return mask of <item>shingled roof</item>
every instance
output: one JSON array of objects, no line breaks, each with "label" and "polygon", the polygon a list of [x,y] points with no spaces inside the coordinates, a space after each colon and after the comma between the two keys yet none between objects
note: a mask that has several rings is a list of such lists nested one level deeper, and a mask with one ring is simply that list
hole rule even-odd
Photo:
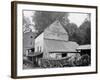
[{"label": "shingled roof", "polygon": [[69,41],[65,42],[67,41],[55,40],[49,40],[45,39],[44,42],[45,42],[44,46],[45,44],[47,51],[52,52],[76,52],[76,47],[77,49],[79,45],[75,42]]}]

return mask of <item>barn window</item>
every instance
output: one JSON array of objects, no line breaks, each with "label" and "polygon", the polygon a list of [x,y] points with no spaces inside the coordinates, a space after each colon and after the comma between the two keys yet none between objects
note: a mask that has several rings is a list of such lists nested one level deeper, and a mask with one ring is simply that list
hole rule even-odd
[{"label": "barn window", "polygon": [[37,52],[39,52],[39,45],[37,48]]},{"label": "barn window", "polygon": [[61,55],[63,56],[61,57],[66,57],[68,55],[65,53]]},{"label": "barn window", "polygon": [[32,45],[32,41],[31,40],[30,45]]},{"label": "barn window", "polygon": [[40,53],[41,51],[41,45],[40,47]]},{"label": "barn window", "polygon": [[30,36],[30,38],[33,38],[33,36]]}]

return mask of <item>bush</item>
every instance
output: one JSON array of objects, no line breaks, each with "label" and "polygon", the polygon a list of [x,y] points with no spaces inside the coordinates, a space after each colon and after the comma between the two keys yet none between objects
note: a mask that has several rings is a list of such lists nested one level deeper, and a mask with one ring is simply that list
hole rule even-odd
[{"label": "bush", "polygon": [[82,55],[80,59],[76,61],[76,65],[79,66],[86,66],[90,65],[91,61],[91,59],[89,55],[87,54],[83,55]]}]

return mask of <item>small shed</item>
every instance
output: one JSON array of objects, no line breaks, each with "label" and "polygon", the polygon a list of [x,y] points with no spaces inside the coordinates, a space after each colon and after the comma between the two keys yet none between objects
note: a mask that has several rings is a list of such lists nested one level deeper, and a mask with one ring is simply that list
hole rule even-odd
[{"label": "small shed", "polygon": [[81,55],[88,54],[90,57],[91,55],[91,45],[89,44],[87,45],[81,45],[76,49],[79,53],[80,52]]}]

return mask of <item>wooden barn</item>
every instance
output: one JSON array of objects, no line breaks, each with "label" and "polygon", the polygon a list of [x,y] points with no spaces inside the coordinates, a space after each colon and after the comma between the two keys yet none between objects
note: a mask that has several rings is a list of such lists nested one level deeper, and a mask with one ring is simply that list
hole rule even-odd
[{"label": "wooden barn", "polygon": [[75,54],[76,52],[76,47],[77,49],[79,45],[75,42],[69,41],[69,37],[68,34],[64,28],[59,21],[60,20],[57,20],[55,21],[48,27],[44,30],[45,31],[41,33],[35,40],[35,52],[39,52],[43,53],[43,58],[48,59],[60,59],[67,56],[77,55]]}]

